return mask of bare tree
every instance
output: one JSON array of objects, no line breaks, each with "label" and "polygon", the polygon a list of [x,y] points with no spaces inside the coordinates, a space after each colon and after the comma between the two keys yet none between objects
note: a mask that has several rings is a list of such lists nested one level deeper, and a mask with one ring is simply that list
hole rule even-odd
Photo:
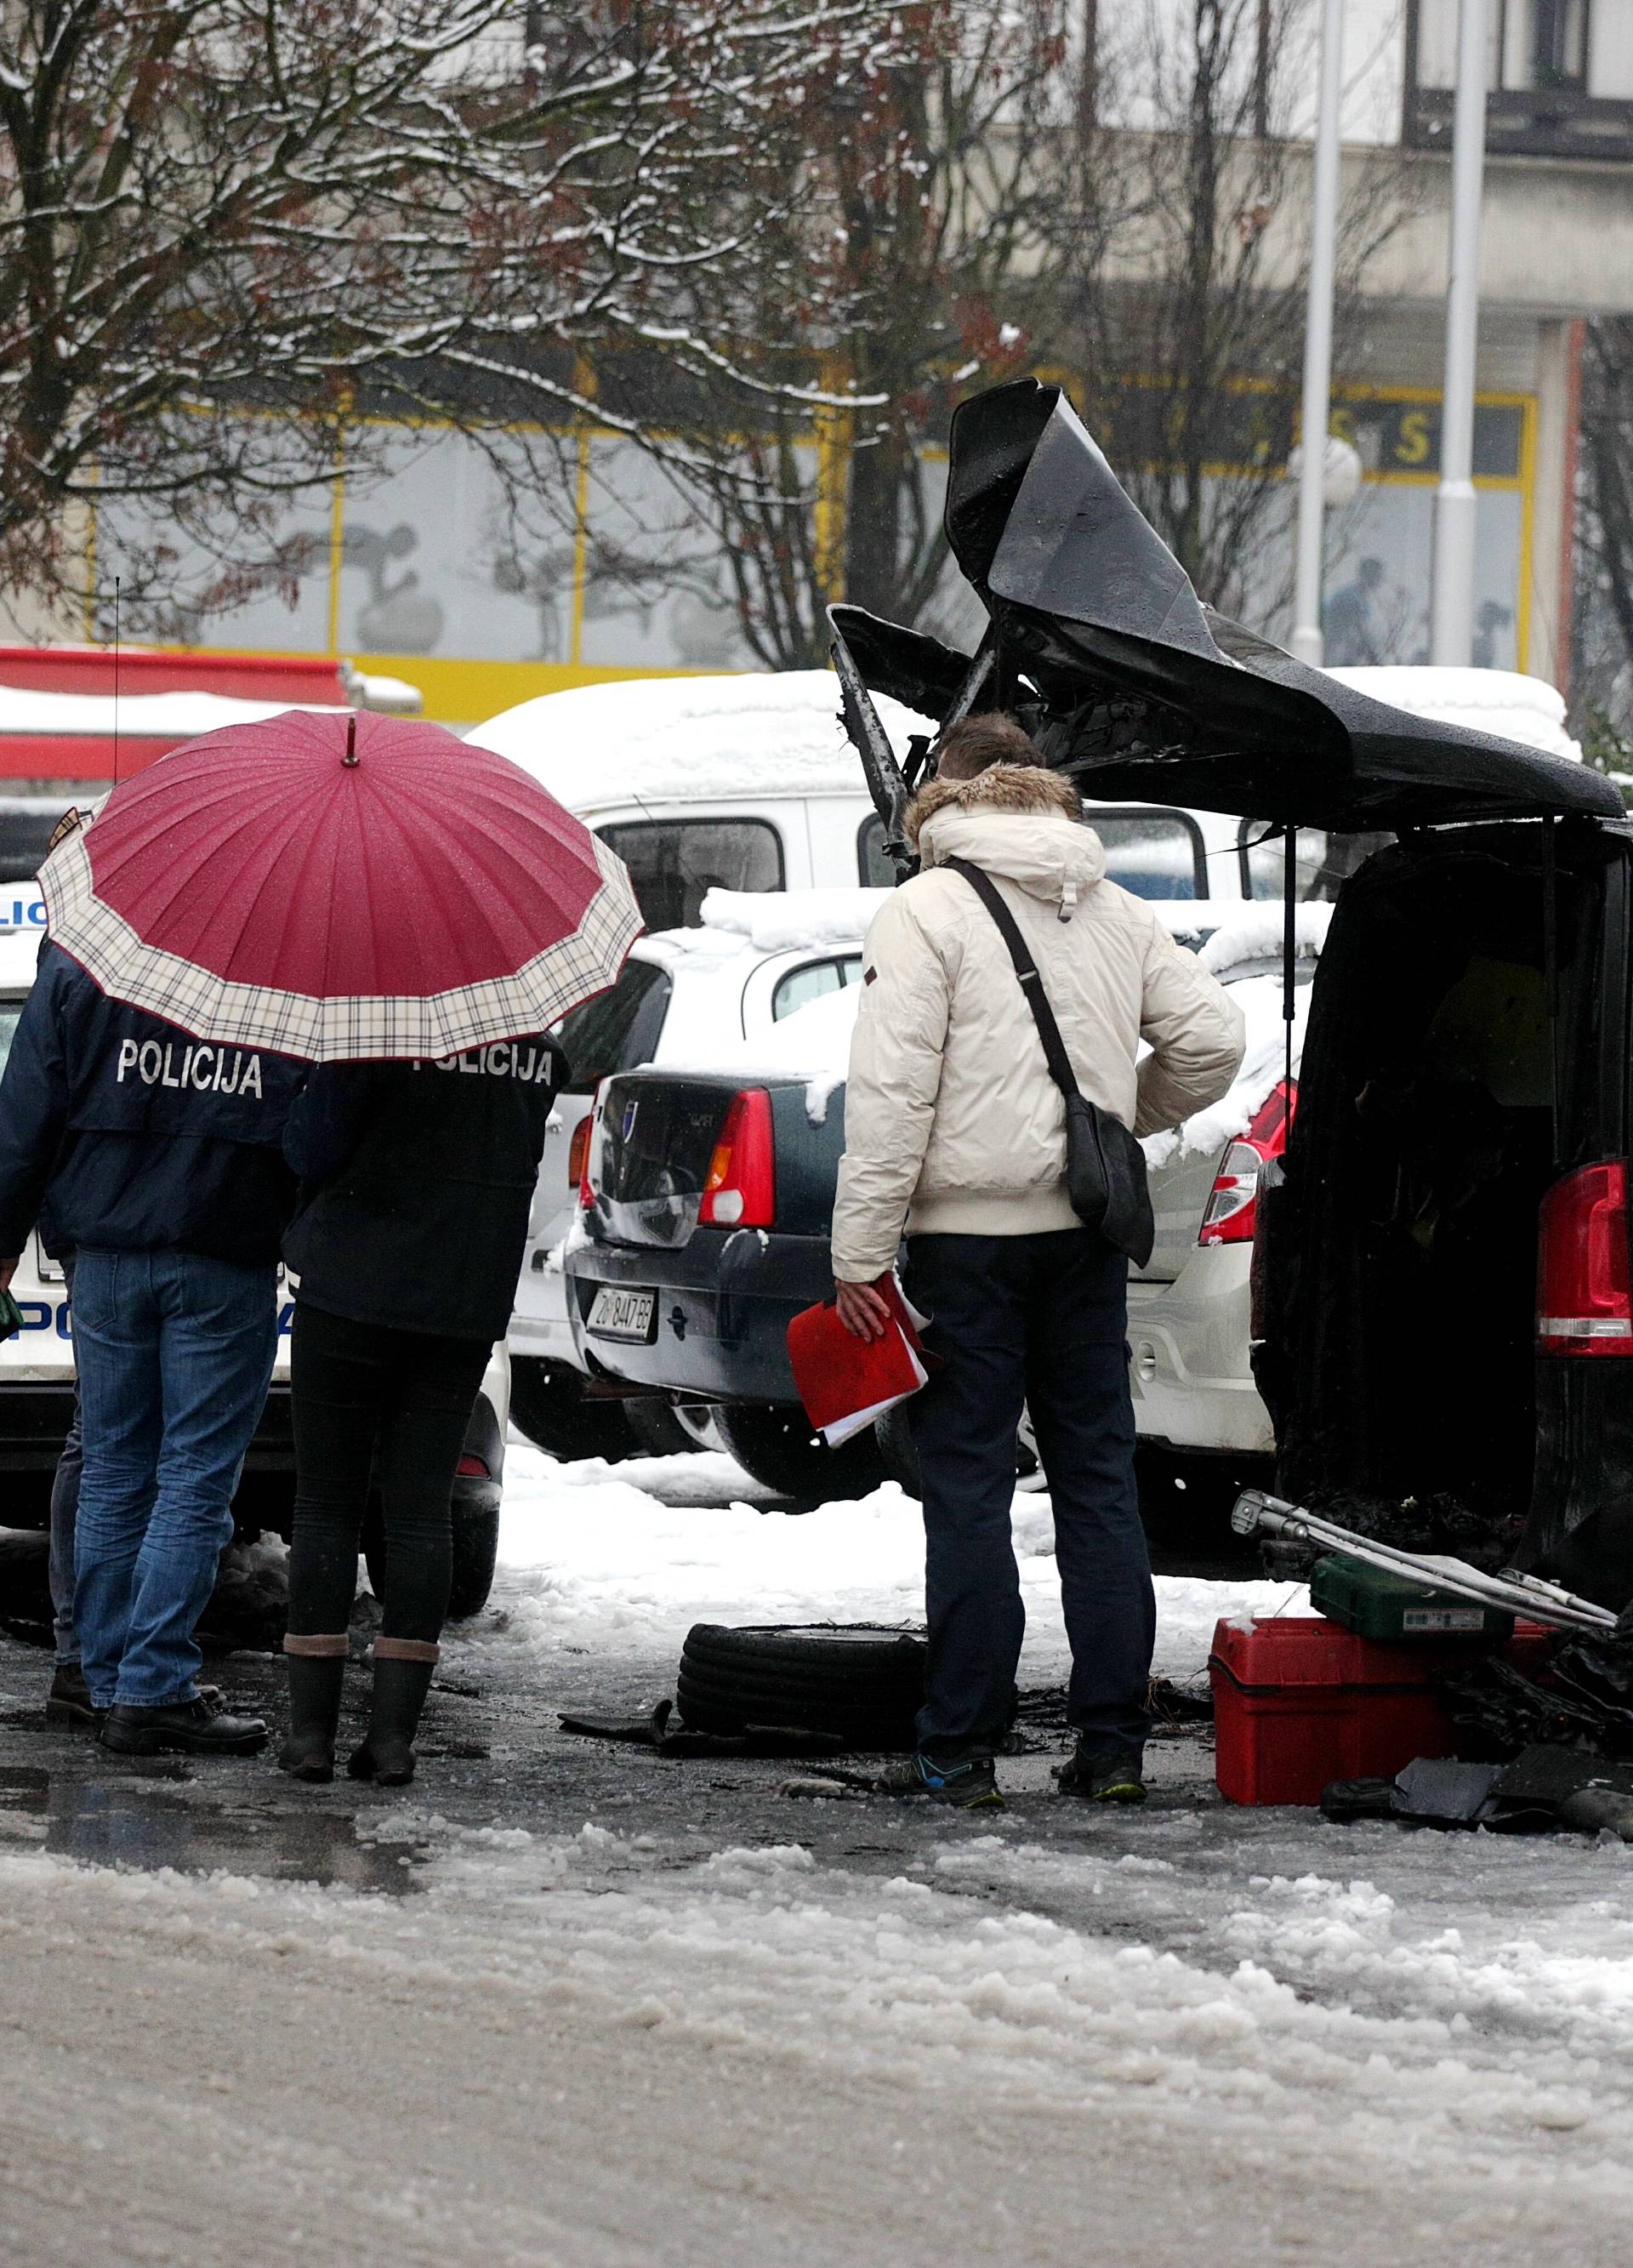
[{"label": "bare tree", "polygon": [[232,563],[202,603],[232,603],[233,581],[300,573],[305,555],[271,537],[288,499],[369,460],[371,429],[351,414],[364,407],[434,414],[490,435],[509,421],[609,415],[582,383],[585,350],[643,347],[708,365],[719,351],[675,313],[689,268],[733,272],[775,224],[785,109],[879,0],[603,0],[562,8],[489,0],[12,0],[0,13],[0,589],[80,591],[87,571],[70,538],[73,505],[95,499],[122,528],[126,588],[159,584],[174,556],[163,521]]},{"label": "bare tree", "polygon": [[688,334],[722,344],[715,362],[685,354],[648,367],[629,394],[651,446],[681,496],[705,516],[715,535],[746,644],[769,666],[809,666],[826,656],[825,603],[842,590],[855,601],[914,620],[932,608],[946,560],[934,453],[958,393],[1019,369],[1027,333],[1009,311],[1026,300],[1027,250],[1039,243],[1040,165],[1066,42],[1064,0],[902,0],[855,25],[844,52],[813,86],[811,100],[784,112],[781,157],[769,156],[776,224],[756,238],[754,260],[693,268],[677,284],[676,304]]},{"label": "bare tree", "polygon": [[[1073,131],[1060,139],[1058,186],[1048,202],[1062,359],[1081,374],[1085,413],[1127,487],[1207,599],[1226,611],[1265,615],[1283,592],[1264,572],[1264,546],[1285,494],[1280,477],[1296,434],[1307,287],[1308,147],[1289,133],[1313,61],[1309,0],[1128,0],[1115,11],[1090,8],[1092,48]],[[1339,368],[1364,326],[1363,276],[1405,211],[1396,170],[1381,154],[1349,190],[1339,218],[1335,328]]]},{"label": "bare tree", "polygon": [[1590,759],[1618,773],[1633,769],[1633,318],[1598,316],[1584,326],[1570,685],[1573,725]]}]

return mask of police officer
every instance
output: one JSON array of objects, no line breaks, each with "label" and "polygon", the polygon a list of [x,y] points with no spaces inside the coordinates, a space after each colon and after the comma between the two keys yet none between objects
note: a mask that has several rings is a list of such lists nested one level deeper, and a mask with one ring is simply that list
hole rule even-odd
[{"label": "police officer", "polygon": [[267,1738],[261,1720],[225,1715],[198,1694],[195,1631],[232,1529],[230,1507],[243,1457],[263,1407],[276,1343],[276,1248],[295,1191],[281,1148],[286,1115],[307,1067],[263,1051],[200,1042],[150,1015],[109,999],[62,950],[48,946],[13,1040],[0,1091],[0,1286],[7,1283],[44,1204],[56,1240],[75,1253],[73,1320],[83,1431],[73,1609],[85,1676],[104,1745],[121,1753],[253,1754]]},{"label": "police officer", "polygon": [[385,1595],[367,1737],[348,1761],[352,1777],[401,1786],[414,1777],[414,1736],[437,1658],[452,1582],[451,1490],[491,1344],[507,1330],[547,1122],[566,1065],[552,1042],[530,1037],[475,1049],[437,1061],[320,1067],[291,1116],[285,1151],[303,1179],[298,1208],[284,1241],[285,1257],[299,1278],[291,1363],[298,1481],[291,1560],[288,1653],[291,1728],[278,1761],[295,1778],[330,1780],[361,1534],[372,1478],[381,1497],[386,1550]]}]

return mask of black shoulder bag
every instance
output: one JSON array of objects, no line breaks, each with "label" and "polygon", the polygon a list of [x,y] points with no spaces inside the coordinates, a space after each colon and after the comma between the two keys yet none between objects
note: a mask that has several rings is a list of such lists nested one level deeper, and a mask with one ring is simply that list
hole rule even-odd
[{"label": "black shoulder bag", "polygon": [[1007,904],[989,875],[965,859],[954,858],[940,861],[975,888],[1004,939],[1038,1028],[1051,1076],[1063,1096],[1066,1116],[1067,1191],[1074,1211],[1113,1248],[1140,1267],[1149,1260],[1154,1243],[1154,1218],[1148,1189],[1144,1153],[1134,1136],[1121,1122],[1081,1093],[1035,961]]}]

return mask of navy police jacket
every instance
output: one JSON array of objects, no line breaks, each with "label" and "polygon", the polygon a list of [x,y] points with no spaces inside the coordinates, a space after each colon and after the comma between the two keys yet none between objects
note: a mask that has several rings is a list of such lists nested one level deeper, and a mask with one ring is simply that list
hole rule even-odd
[{"label": "navy police jacket", "polygon": [[567,1066],[553,1042],[529,1037],[475,1048],[442,1059],[320,1066],[290,1116],[285,1153],[303,1179],[298,1208],[283,1241],[284,1258],[299,1277],[300,1300],[357,1322],[469,1339],[497,1340],[508,1329],[548,1118]]},{"label": "navy police jacket", "polygon": [[297,1185],[281,1153],[285,1118],[310,1066],[266,1051],[201,1042],[153,1016],[109,999],[70,956],[48,943],[16,1030],[0,1088],[0,1257],[16,1257],[37,1222],[48,1249],[180,1249],[246,1264],[274,1263]]}]

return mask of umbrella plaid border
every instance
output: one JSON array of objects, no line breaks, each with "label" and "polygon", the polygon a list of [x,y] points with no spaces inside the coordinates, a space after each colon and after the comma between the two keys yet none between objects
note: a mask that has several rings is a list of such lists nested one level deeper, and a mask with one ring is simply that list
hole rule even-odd
[{"label": "umbrella plaid border", "polygon": [[88,846],[90,828],[66,838],[39,870],[50,939],[82,965],[107,995],[151,1013],[196,1037],[315,1061],[437,1058],[482,1044],[539,1032],[614,982],[644,925],[622,861],[597,837],[590,836],[602,880],[574,934],[545,949],[512,975],[426,996],[349,996],[327,998],[227,981],[182,958],[143,942],[128,921],[96,896]]}]

